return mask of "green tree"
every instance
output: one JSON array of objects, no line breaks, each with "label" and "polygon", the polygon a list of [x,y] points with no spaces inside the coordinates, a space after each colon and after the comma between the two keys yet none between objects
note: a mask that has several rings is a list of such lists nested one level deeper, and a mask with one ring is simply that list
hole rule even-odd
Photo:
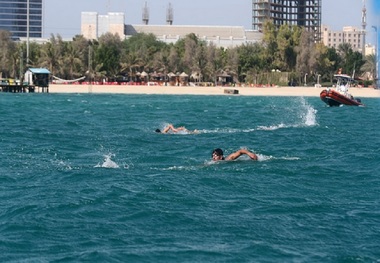
[{"label": "green tree", "polygon": [[167,75],[169,72],[169,62],[170,50],[168,45],[165,49],[164,47],[161,51],[155,53],[153,61],[153,67],[154,71],[164,74],[164,79],[166,84],[167,80]]},{"label": "green tree", "polygon": [[214,44],[210,44],[207,49],[207,63],[206,70],[216,86],[217,82],[217,74],[222,72],[225,68],[225,67],[226,61],[225,63],[226,58],[225,54],[226,54],[225,50],[222,48],[217,48]]},{"label": "green tree", "polygon": [[107,76],[114,78],[119,74],[121,67],[121,59],[120,61],[122,50],[122,42],[118,34],[106,33],[99,38],[99,47],[95,51],[95,60],[98,65],[103,65],[97,69],[101,72],[105,72]]},{"label": "green tree", "polygon": [[370,54],[365,57],[365,63],[362,65],[361,70],[362,72],[367,73],[370,75],[367,78],[367,80],[376,78],[377,74],[376,69],[376,57],[374,54]]},{"label": "green tree", "polygon": [[122,61],[121,64],[121,68],[120,73],[123,74],[127,73],[129,75],[130,79],[136,81],[136,74],[139,69],[143,67],[143,62],[135,52],[131,52],[129,53],[124,55],[123,63]]},{"label": "green tree", "polygon": [[[156,53],[161,51],[166,45],[166,44],[162,42],[157,40],[155,36],[152,34],[139,33],[124,41],[123,44],[123,52],[125,52],[124,58],[130,58],[137,57],[139,61],[141,61],[139,70],[144,70],[149,71],[149,69],[154,67],[154,58]],[[126,62],[124,59],[122,62]]]},{"label": "green tree", "polygon": [[[184,71],[190,73],[194,71],[197,71],[198,66],[196,64],[198,63],[195,55],[197,52],[199,41],[195,34],[190,34],[185,37],[185,38],[182,46],[182,41],[179,42],[180,50],[183,48],[183,54],[182,56],[180,52],[179,54],[182,59],[182,68],[179,70]],[[203,72],[198,72],[201,73]]]},{"label": "green tree", "polygon": [[265,67],[268,71],[269,70],[274,67],[273,66],[276,59],[276,55],[278,52],[277,31],[277,29],[272,20],[266,20],[263,25],[263,34],[262,43],[264,44],[265,50],[264,55],[265,63]]},{"label": "green tree", "polygon": [[340,68],[342,68],[342,72],[350,75],[351,74],[361,74],[361,68],[364,63],[365,63],[363,57],[361,53],[357,51],[353,51],[351,44],[347,43],[343,43],[338,46],[338,54],[340,55],[341,59]]},{"label": "green tree", "polygon": [[302,83],[302,79],[301,78],[307,74],[311,75],[316,72],[315,71],[317,67],[317,62],[315,56],[316,55],[315,50],[315,46],[313,41],[313,37],[312,33],[307,31],[304,29],[301,34],[300,42],[297,48],[296,47],[297,52],[296,69],[299,75],[299,82]]},{"label": "green tree", "polygon": [[239,68],[238,70],[241,81],[247,81],[251,83],[256,83],[257,76],[261,71],[267,70],[266,63],[265,55],[266,51],[264,46],[259,43],[254,43],[252,44],[245,44],[240,46],[236,48],[239,56]]},{"label": "green tree", "polygon": [[10,74],[14,74],[13,70],[15,61],[12,58],[12,54],[16,51],[16,47],[15,43],[11,40],[11,35],[8,31],[0,30],[0,72],[2,72],[3,76],[1,77],[8,77],[15,76]]},{"label": "green tree", "polygon": [[177,49],[174,45],[170,45],[170,48],[168,60],[168,71],[171,72],[175,73],[178,72],[181,65],[181,59],[177,51]]},{"label": "green tree", "polygon": [[212,79],[212,75],[207,69],[208,62],[207,49],[206,45],[204,42],[200,42],[197,46],[196,51],[194,58],[193,64],[189,72],[190,74],[194,72],[198,72],[207,79]]},{"label": "green tree", "polygon": [[325,71],[326,69],[324,76],[325,77],[331,82],[333,81],[334,75],[335,74],[337,73],[341,64],[341,58],[337,52],[337,51],[335,48],[331,47],[332,48],[327,48],[326,59],[328,59],[329,62],[330,60],[330,67],[326,68]]},{"label": "green tree", "polygon": [[299,44],[300,38],[302,31],[300,27],[296,26],[282,25],[278,30],[276,37],[277,46],[278,48],[275,54],[275,62],[274,64],[276,68],[282,71],[291,71],[295,70],[297,55],[296,48]]},{"label": "green tree", "polygon": [[226,62],[225,69],[228,74],[232,76],[234,82],[240,82],[239,77],[239,54],[237,50],[238,49],[227,49],[226,52],[227,61]]},{"label": "green tree", "polygon": [[328,80],[332,80],[333,73],[335,70],[335,63],[336,65],[335,59],[337,59],[336,55],[334,59],[331,53],[330,55],[329,51],[333,52],[334,49],[329,49],[324,45],[325,44],[319,43],[315,45],[315,51],[316,49],[315,55],[317,60],[316,63],[315,74],[316,72],[316,77],[318,80],[318,75],[320,75],[320,82]]},{"label": "green tree", "polygon": [[44,67],[50,70],[50,71],[52,75],[56,75],[57,74],[61,76],[65,73],[61,70],[61,66],[65,63],[63,62],[64,52],[64,44],[62,39],[59,35],[56,37],[52,34],[51,37],[48,42],[42,44],[41,49],[40,57],[37,62],[40,67]]}]

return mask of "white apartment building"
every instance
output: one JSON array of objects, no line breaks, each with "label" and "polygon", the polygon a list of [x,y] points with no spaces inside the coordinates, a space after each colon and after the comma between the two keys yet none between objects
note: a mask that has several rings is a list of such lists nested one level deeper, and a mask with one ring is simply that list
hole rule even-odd
[{"label": "white apartment building", "polygon": [[370,55],[376,55],[376,49],[375,45],[370,44],[366,44],[365,47],[365,56]]},{"label": "white apartment building", "polygon": [[347,43],[351,44],[353,50],[356,51],[363,52],[363,41],[363,34],[361,30],[355,27],[349,26],[343,27],[343,30],[336,31],[332,30],[327,26],[326,25],[322,25],[321,36],[322,34],[322,42],[326,45],[324,46],[338,48],[339,45],[343,43]]},{"label": "white apartment building", "polygon": [[130,37],[138,33],[151,33],[155,35],[158,40],[167,43],[174,43],[183,38],[188,34],[193,33],[200,39],[209,44],[213,43],[216,47],[222,47],[226,48],[238,46],[244,44],[261,41],[262,37],[262,33],[251,30],[246,30],[241,26],[199,26],[177,25],[133,25],[124,23],[124,13],[109,13],[106,15],[100,15],[95,12],[82,12],[81,17],[81,34],[88,39],[97,39],[102,35],[108,32],[114,34],[118,34],[122,39]]},{"label": "white apartment building", "polygon": [[108,32],[114,34],[118,34],[122,38],[124,38],[124,23],[125,17],[124,13],[109,13],[106,15],[100,15],[96,12],[81,12],[81,33],[85,38],[90,39],[96,39],[100,36]]}]

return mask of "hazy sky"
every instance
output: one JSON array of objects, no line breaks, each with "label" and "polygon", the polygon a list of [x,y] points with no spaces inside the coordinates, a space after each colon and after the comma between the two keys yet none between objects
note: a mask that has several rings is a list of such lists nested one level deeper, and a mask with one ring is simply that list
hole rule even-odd
[{"label": "hazy sky", "polygon": [[[174,25],[214,25],[243,26],[247,29],[251,29],[252,15],[252,0],[159,0],[49,0],[44,1],[45,8],[44,37],[50,37],[51,34],[59,34],[64,38],[69,38],[77,34],[80,34],[81,12],[88,11],[98,12],[100,14],[107,14],[107,12],[121,12],[125,13],[125,24],[141,24],[142,16],[142,10],[146,2],[148,6],[150,15],[149,24],[155,24],[162,25],[166,24],[166,11],[170,2],[174,11]],[[341,30],[344,25],[361,27],[361,16],[363,0],[322,0],[322,23],[328,25],[335,30]],[[379,25],[379,5],[380,0],[366,0],[367,12],[367,23],[368,39],[374,39],[375,32],[371,25]]]}]

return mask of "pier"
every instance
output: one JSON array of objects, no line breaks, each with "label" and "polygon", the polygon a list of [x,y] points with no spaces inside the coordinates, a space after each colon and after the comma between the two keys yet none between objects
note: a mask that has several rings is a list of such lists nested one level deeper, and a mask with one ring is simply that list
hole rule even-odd
[{"label": "pier", "polygon": [[24,83],[19,80],[9,79],[0,79],[0,92],[21,93],[32,93],[36,92],[49,93],[49,76],[50,72],[44,68],[30,68],[25,72]]},{"label": "pier", "polygon": [[35,86],[26,84],[10,84],[6,82],[0,82],[0,90],[1,92],[20,93],[31,93],[35,92],[36,88]]},{"label": "pier", "polygon": [[26,83],[22,84],[10,84],[6,82],[0,82],[0,92],[19,93],[31,93],[38,92],[45,93],[49,93],[49,87],[37,87],[33,85],[30,85]]}]

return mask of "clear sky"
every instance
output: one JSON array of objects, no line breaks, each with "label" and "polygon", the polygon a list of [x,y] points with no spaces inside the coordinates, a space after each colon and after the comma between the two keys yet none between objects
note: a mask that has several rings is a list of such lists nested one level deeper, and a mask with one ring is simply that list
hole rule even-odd
[{"label": "clear sky", "polygon": [[[64,38],[69,38],[77,34],[80,34],[81,12],[89,11],[101,14],[107,14],[107,12],[121,12],[125,13],[125,24],[141,24],[142,16],[142,10],[146,2],[149,8],[150,18],[149,24],[155,24],[162,25],[166,24],[166,11],[170,2],[174,11],[174,25],[214,25],[243,26],[247,29],[251,29],[252,15],[252,0],[138,0],[44,0],[45,9],[44,12],[45,17],[44,26],[44,37],[50,37],[51,34],[59,34]],[[361,16],[363,0],[322,0],[322,23],[328,25],[335,30],[341,30],[343,26],[361,26]],[[375,32],[371,25],[376,25],[376,21],[379,21],[380,0],[366,0],[367,12],[367,21],[368,41],[375,39]]]}]

